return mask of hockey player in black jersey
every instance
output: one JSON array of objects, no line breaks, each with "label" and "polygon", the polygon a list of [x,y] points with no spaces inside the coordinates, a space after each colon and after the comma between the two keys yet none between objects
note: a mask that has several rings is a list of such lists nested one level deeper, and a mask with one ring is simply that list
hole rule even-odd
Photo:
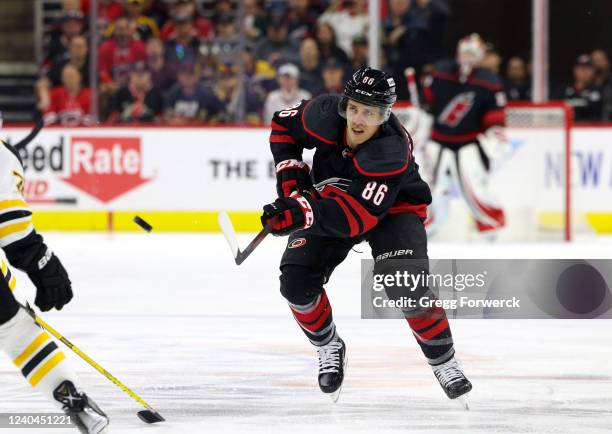
[{"label": "hockey player in black jersey", "polygon": [[[324,287],[335,267],[343,261],[352,247],[365,240],[370,244],[375,262],[374,273],[394,274],[403,259],[410,259],[409,273],[428,272],[427,239],[423,224],[431,198],[429,187],[421,178],[412,155],[412,140],[390,110],[396,99],[395,84],[390,75],[376,69],[362,68],[347,82],[343,95],[325,95],[275,113],[272,123],[270,144],[277,170],[277,201],[264,206],[262,221],[276,235],[289,235],[288,244],[280,264],[281,293],[285,297],[296,320],[310,341],[317,349],[319,357],[319,384],[322,391],[337,401],[343,379],[347,359],[345,343],[340,337],[333,320],[331,305]],[[444,310],[415,308],[403,312],[423,352],[448,396],[453,399],[468,392],[472,387],[455,361],[452,336]],[[302,160],[303,148],[315,150],[312,171]],[[416,298],[433,295],[426,286],[408,295]]]},{"label": "hockey player in black jersey", "polygon": [[495,238],[495,233],[506,224],[503,210],[489,191],[488,180],[491,162],[501,158],[507,152],[508,146],[504,133],[506,99],[501,80],[493,73],[479,66],[485,54],[485,44],[478,35],[474,34],[462,39],[458,44],[456,59],[442,61],[436,64],[430,76],[426,77],[423,92],[426,105],[434,120],[431,138],[425,148],[424,169],[433,191],[433,201],[426,224],[429,235],[433,235],[449,215],[449,192],[454,183],[458,186],[474,220],[476,229],[490,239]]}]

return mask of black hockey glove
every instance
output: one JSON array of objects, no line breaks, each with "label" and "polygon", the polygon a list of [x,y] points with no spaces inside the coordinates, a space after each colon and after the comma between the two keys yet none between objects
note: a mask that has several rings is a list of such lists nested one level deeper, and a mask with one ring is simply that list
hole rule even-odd
[{"label": "black hockey glove", "polygon": [[65,269],[59,259],[55,256],[51,250],[47,249],[43,255],[33,264],[32,268],[27,271],[28,276],[36,288],[36,293],[35,304],[43,311],[48,311],[54,307],[59,310],[72,299],[73,295],[71,287],[71,282]]},{"label": "black hockey glove", "polygon": [[277,191],[278,197],[289,197],[293,191],[312,190],[313,188],[312,182],[310,176],[310,169],[308,165],[302,161],[294,159],[290,159],[279,162],[276,166],[277,186]]},{"label": "black hockey glove", "polygon": [[276,201],[263,207],[263,213],[261,220],[263,226],[269,226],[273,235],[280,236],[287,235],[299,229],[306,229],[310,227],[314,224],[314,214],[312,206],[313,199],[311,195],[306,192],[302,194],[293,191],[290,197],[276,199]]}]

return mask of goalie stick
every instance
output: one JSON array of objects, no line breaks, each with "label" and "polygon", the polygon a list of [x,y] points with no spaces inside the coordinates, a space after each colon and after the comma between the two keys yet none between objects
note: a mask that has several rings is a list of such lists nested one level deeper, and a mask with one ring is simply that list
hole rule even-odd
[{"label": "goalie stick", "polygon": [[240,250],[237,240],[236,234],[232,223],[228,215],[224,210],[218,213],[218,223],[225,238],[231,250],[235,260],[236,265],[240,265],[255,249],[265,238],[270,232],[270,228],[266,225],[247,246],[244,250]]},{"label": "goalie stick", "polygon": [[147,409],[139,411],[137,415],[141,420],[150,424],[166,420],[155,410],[135,393],[97,363],[78,348],[62,335],[54,329],[37,315],[33,308],[27,302],[25,306],[17,300],[19,305],[35,322],[39,326],[50,333],[103,375],[139,403]]}]

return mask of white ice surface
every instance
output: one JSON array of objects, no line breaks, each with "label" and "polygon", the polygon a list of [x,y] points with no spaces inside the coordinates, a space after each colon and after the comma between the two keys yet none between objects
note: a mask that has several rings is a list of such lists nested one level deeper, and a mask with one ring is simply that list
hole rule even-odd
[{"label": "white ice surface", "polygon": [[[470,412],[445,397],[403,320],[359,320],[359,259],[368,257],[365,244],[338,268],[327,287],[338,329],[348,346],[349,367],[339,402],[333,405],[316,387],[316,354],[295,323],[278,289],[278,262],[284,246],[283,240],[269,237],[242,266],[236,267],[222,235],[116,234],[47,234],[47,240],[69,269],[76,297],[62,312],[44,313],[42,317],[159,411],[168,421],[148,427],[137,419],[138,404],[66,349],[85,389],[111,417],[110,433],[381,433],[386,432],[487,433],[612,433],[612,321],[458,320],[451,322],[458,355],[475,387],[470,398]],[[596,244],[431,244],[431,258],[612,257],[612,244],[600,242]],[[0,356],[0,412],[54,411],[44,398],[34,393],[5,355]],[[31,287],[20,274],[21,292],[33,299]],[[250,236],[240,236],[241,246],[245,246]],[[67,430],[55,429],[47,432],[59,434]]]}]

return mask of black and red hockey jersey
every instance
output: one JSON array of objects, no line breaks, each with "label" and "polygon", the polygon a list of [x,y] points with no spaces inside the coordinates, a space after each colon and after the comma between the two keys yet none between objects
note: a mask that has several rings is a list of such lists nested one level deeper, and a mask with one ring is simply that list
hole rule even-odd
[{"label": "black and red hockey jersey", "polygon": [[308,101],[302,101],[299,106],[276,112],[273,119],[270,144],[276,165],[287,160],[302,160],[303,149],[315,149],[311,177],[315,184],[325,184],[316,189],[320,195],[314,206],[315,225],[307,230],[320,235],[343,237],[354,237],[365,233],[373,228],[388,214],[409,212],[417,214],[422,218],[426,217],[427,205],[431,203],[431,195],[429,187],[421,178],[412,154],[413,141],[393,114],[386,123],[381,126],[378,134],[352,151],[346,144],[346,120],[339,115],[338,108],[341,96],[335,95],[323,95]]},{"label": "black and red hockey jersey", "polygon": [[425,101],[429,107],[429,112],[435,117],[431,139],[447,146],[458,146],[475,141],[477,135],[494,126],[505,126],[505,110],[506,100],[502,81],[493,73],[486,69],[476,67],[464,82],[460,81],[459,66],[455,60],[448,60],[437,63],[430,76],[426,78],[423,93]]}]

